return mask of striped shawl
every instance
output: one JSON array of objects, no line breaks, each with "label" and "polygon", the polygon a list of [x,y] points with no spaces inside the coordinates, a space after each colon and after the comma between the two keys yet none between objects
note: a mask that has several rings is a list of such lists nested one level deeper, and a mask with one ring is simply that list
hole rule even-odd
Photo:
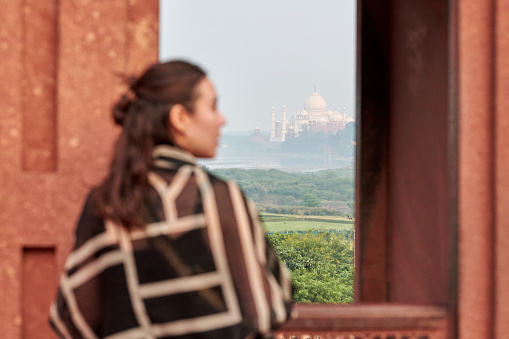
[{"label": "striped shawl", "polygon": [[50,310],[50,322],[56,333],[62,338],[154,339],[159,338],[253,338],[270,337],[274,329],[288,318],[291,306],[291,285],[286,268],[281,265],[273,249],[267,241],[253,203],[246,199],[236,184],[216,178],[195,164],[194,159],[188,154],[168,146],[158,146],[154,152],[154,166],[148,178],[151,186],[146,195],[144,210],[147,222],[143,230],[127,231],[108,220],[103,220],[95,210],[93,200],[94,190],[90,193],[77,226],[74,250],[68,256],[60,282],[57,296]]}]

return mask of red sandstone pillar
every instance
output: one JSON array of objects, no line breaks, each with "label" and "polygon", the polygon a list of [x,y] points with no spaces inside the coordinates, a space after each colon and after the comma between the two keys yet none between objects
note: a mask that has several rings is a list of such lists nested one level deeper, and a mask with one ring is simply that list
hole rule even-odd
[{"label": "red sandstone pillar", "polygon": [[59,0],[0,0],[0,125],[0,301],[0,332],[3,338],[52,338],[47,323],[47,311],[54,294],[60,268],[72,242],[72,232],[86,192],[103,177],[109,161],[111,146],[117,132],[111,122],[109,110],[111,105],[123,88],[117,74],[138,72],[148,64],[158,60],[158,0]]},{"label": "red sandstone pillar", "polygon": [[494,311],[496,315],[494,321],[494,333],[496,338],[509,338],[509,325],[507,321],[509,317],[509,191],[509,73],[509,0],[498,1],[496,3],[496,51],[494,64],[496,68],[495,77],[496,75],[495,108],[494,122],[495,128],[494,132],[495,136],[494,147],[496,156],[495,161],[495,195],[496,199],[495,212],[495,220],[496,226],[495,230],[494,243],[496,250],[494,257],[495,263],[495,276],[496,284],[494,288]]},{"label": "red sandstone pillar", "polygon": [[507,338],[509,334],[507,320],[509,316],[509,221],[509,25],[509,2],[505,0],[494,0],[484,1],[457,1],[459,26],[458,32],[459,98],[459,233],[459,287],[458,310],[460,338]]}]

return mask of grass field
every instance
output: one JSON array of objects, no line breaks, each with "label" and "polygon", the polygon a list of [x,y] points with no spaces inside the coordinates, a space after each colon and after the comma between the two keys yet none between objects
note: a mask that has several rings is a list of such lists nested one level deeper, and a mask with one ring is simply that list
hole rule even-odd
[{"label": "grass field", "polygon": [[278,232],[295,231],[318,230],[345,230],[353,228],[353,221],[351,220],[334,217],[301,217],[282,215],[263,214],[261,217],[267,232]]}]

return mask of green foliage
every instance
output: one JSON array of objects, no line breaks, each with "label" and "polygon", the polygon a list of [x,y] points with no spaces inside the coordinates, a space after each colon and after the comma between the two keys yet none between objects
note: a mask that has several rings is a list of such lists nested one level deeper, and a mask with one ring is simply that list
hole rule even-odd
[{"label": "green foliage", "polygon": [[247,196],[257,204],[260,210],[271,213],[292,214],[298,214],[298,210],[303,210],[305,215],[342,215],[353,212],[347,203],[354,200],[354,177],[353,172],[338,169],[334,170],[326,170],[315,172],[285,172],[277,170],[249,169],[216,169],[211,172],[220,177],[236,181]]},{"label": "green foliage", "polygon": [[293,233],[285,234],[277,233],[268,235],[269,240],[282,260],[290,270],[295,290],[294,301],[306,303],[347,303],[353,301],[353,243],[348,234],[344,235],[340,233],[326,232],[315,232],[309,231],[304,233]]},{"label": "green foliage", "polygon": [[303,206],[312,207],[321,207],[321,202],[315,195],[311,194],[308,193],[303,196]]},{"label": "green foliage", "polygon": [[267,232],[277,233],[300,232],[306,232],[311,229],[315,232],[343,232],[347,230],[353,229],[353,223],[351,220],[349,224],[345,223],[319,223],[314,221],[304,220],[295,220],[291,222],[284,221],[280,221],[264,222],[264,226]]},{"label": "green foliage", "polygon": [[[259,211],[263,213],[262,218],[264,222],[280,222],[286,227],[273,227],[279,231],[286,229],[306,229],[312,220],[317,222],[311,225],[316,230],[268,234],[269,239],[280,257],[290,269],[293,283],[295,288],[294,301],[312,303],[347,303],[353,301],[353,232],[352,221],[328,219],[308,216],[337,216],[354,215],[354,172],[337,169],[314,172],[286,172],[275,170],[249,169],[217,169],[212,171],[216,176],[236,181],[247,196],[256,203]],[[287,215],[295,215],[295,222]],[[325,223],[338,223],[328,227]],[[283,214],[286,216],[277,216],[272,214]],[[296,225],[300,222],[308,225]],[[314,135],[314,139],[321,136]],[[318,232],[317,227],[323,230]],[[322,231],[327,229],[332,231]]]},{"label": "green foliage", "polygon": [[345,216],[344,212],[340,210],[336,210],[319,207],[292,206],[285,206],[271,205],[257,204],[258,211],[263,213],[284,214],[296,215],[309,216]]},{"label": "green foliage", "polygon": [[244,187],[244,193],[248,196],[254,201],[259,200],[263,200],[267,195],[267,189],[262,185],[256,182],[253,183]]}]

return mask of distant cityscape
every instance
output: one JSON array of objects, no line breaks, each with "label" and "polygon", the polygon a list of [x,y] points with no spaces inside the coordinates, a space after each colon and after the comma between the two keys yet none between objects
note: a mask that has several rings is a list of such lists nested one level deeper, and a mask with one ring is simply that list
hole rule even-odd
[{"label": "distant cityscape", "polygon": [[[293,114],[290,121],[287,118],[285,104],[282,108],[282,120],[278,121],[275,120],[275,107],[272,107],[272,112],[270,136],[270,142],[284,142],[288,139],[297,137],[306,129],[313,133],[320,132],[327,134],[335,133],[344,129],[348,123],[356,121],[349,113],[347,117],[346,107],[343,107],[343,112],[341,113],[337,110],[333,111],[329,108],[328,110],[325,99],[321,95],[317,93],[316,89],[305,101],[303,105],[304,109]],[[255,133],[260,131],[255,129]]]},{"label": "distant cityscape", "polygon": [[315,91],[305,100],[302,110],[298,111],[287,120],[286,106],[282,106],[282,119],[277,121],[274,106],[271,112],[271,131],[262,131],[257,127],[248,135],[241,135],[227,134],[222,137],[221,146],[215,159],[201,161],[204,165],[214,168],[271,168],[292,171],[309,171],[333,168],[353,168],[355,151],[355,119],[343,109],[341,113],[337,110],[328,109],[325,99]]}]

